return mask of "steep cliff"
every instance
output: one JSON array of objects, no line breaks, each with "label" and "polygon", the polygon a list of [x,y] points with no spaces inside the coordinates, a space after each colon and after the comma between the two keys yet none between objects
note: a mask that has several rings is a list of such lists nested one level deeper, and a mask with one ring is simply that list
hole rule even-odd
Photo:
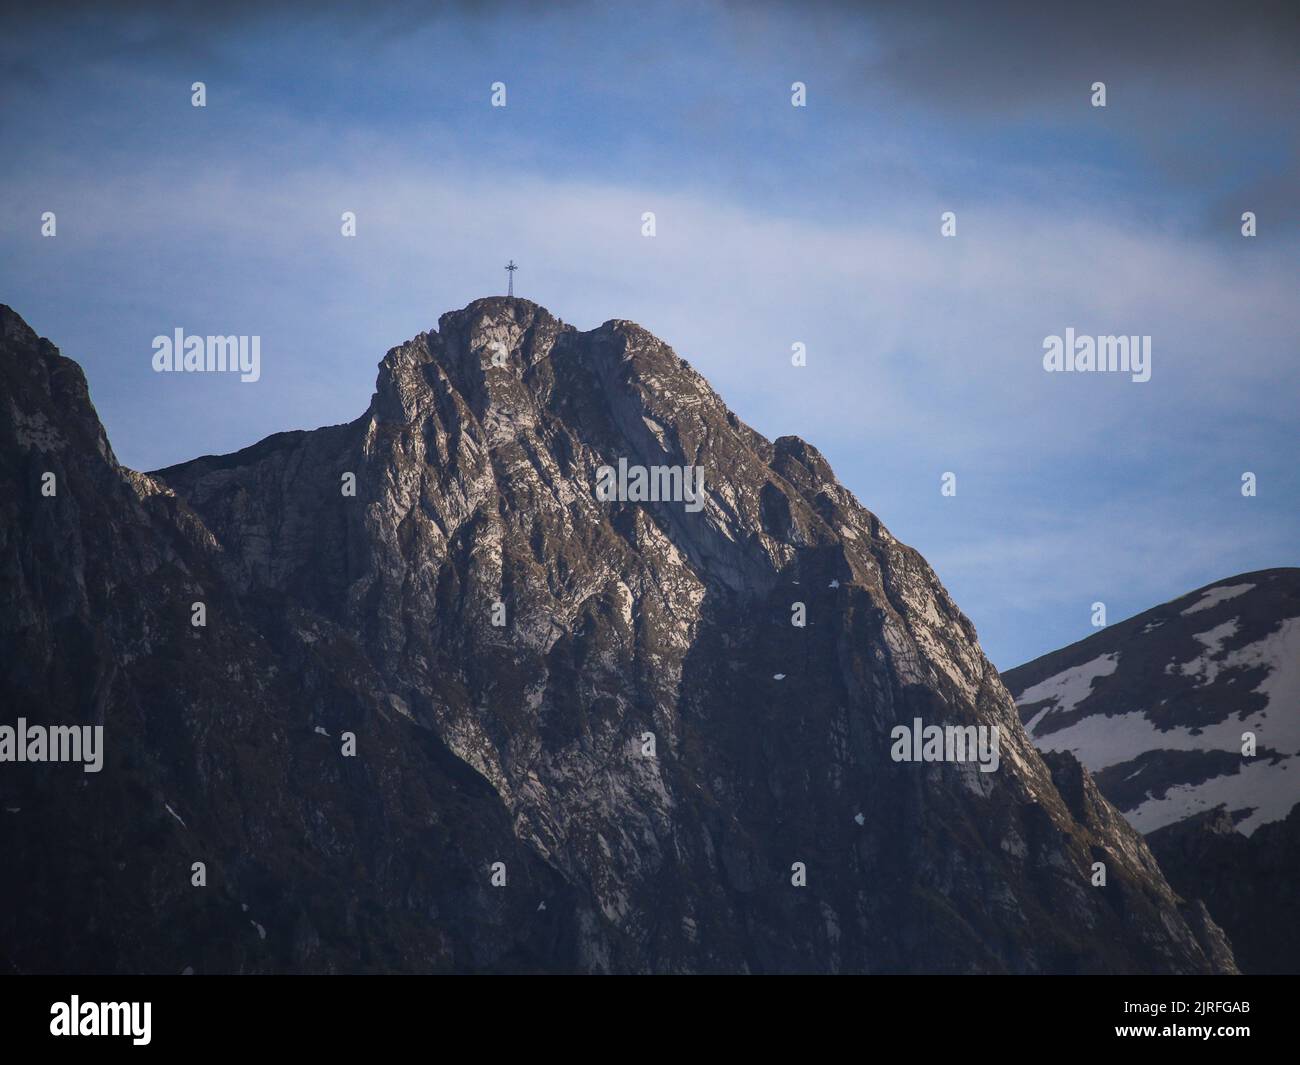
[{"label": "steep cliff", "polygon": [[[248,449],[140,476],[113,461],[77,370],[6,311],[3,371],[12,399],[0,429],[6,486],[6,637],[24,665],[5,674],[6,711],[107,723],[105,772],[3,767],[5,842],[25,856],[4,878],[6,951],[15,967],[79,968],[91,941],[98,964],[118,968],[536,968],[590,971],[1231,971],[1231,955],[1214,925],[1174,895],[1142,841],[1078,770],[1047,767],[1025,734],[1010,696],[933,572],[842,487],[816,449],[794,436],[770,442],[740,422],[692,368],[639,326],[621,320],[581,333],[525,299],[481,299],[385,356],[369,411],[350,425],[274,436]],[[922,723],[998,729],[1000,757],[992,773],[972,761],[894,761],[892,729]],[[601,498],[602,467],[703,470],[703,496],[656,500]],[[31,928],[36,920],[65,929],[58,950],[45,950]],[[190,887],[190,862],[207,857],[217,889]],[[40,470],[60,470],[58,502],[39,496]],[[127,930],[114,923],[104,889],[131,906]],[[190,625],[191,603],[208,602],[207,628]],[[339,750],[343,731],[356,734],[355,758]],[[53,894],[75,907],[71,920],[48,903]],[[70,855],[41,841],[74,839]]]}]

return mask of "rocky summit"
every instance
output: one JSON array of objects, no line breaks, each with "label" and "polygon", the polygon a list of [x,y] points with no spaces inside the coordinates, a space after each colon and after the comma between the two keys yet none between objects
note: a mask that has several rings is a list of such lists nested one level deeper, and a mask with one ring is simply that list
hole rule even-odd
[{"label": "rocky summit", "polygon": [[[814,447],[793,435],[769,441],[745,425],[669,346],[627,320],[580,332],[524,299],[478,299],[384,356],[369,409],[351,424],[275,435],[242,451],[141,475],[116,462],[78,366],[2,308],[0,448],[4,724],[103,726],[100,772],[46,761],[0,764],[0,952],[9,971],[1234,972],[1232,950],[1201,904],[1172,890],[1143,842],[1070,754],[1039,754],[968,622],[925,562],[853,499]],[[960,747],[968,729],[987,759]]]}]

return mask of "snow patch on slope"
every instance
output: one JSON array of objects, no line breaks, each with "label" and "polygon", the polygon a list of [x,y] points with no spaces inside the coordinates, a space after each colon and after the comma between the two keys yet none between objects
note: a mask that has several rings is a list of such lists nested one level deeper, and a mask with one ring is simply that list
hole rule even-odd
[{"label": "snow patch on slope", "polygon": [[[1210,657],[1238,625],[1235,620],[1196,635],[1208,653],[1180,666],[1180,673],[1205,677],[1199,682],[1206,685],[1222,670],[1237,667],[1264,667],[1269,673],[1253,690],[1267,699],[1265,708],[1198,728],[1159,729],[1147,718],[1145,709],[1111,715],[1096,713],[1058,731],[1034,739],[1043,751],[1069,750],[1092,772],[1129,761],[1148,751],[1217,750],[1240,754],[1243,731],[1254,732],[1258,748],[1276,753],[1280,758],[1261,756],[1243,762],[1238,772],[1223,774],[1199,784],[1172,786],[1163,799],[1150,799],[1126,815],[1135,828],[1145,833],[1224,802],[1230,811],[1252,810],[1237,828],[1248,835],[1260,825],[1286,817],[1300,795],[1300,687],[1300,621],[1300,617],[1285,620],[1276,632],[1210,662]],[[1100,664],[1096,660],[1030,688],[1017,701],[1031,703],[1060,691],[1077,703],[1085,671]],[[1027,727],[1029,734],[1043,715],[1039,713]]]},{"label": "snow patch on slope", "polygon": [[1039,713],[1024,727],[1032,735],[1035,727],[1049,712],[1056,711],[1063,713],[1070,711],[1090,694],[1095,679],[1113,674],[1118,666],[1118,651],[1102,655],[1088,662],[1064,671],[1027,689],[1016,698],[1017,703],[1028,704],[1051,699],[1055,699],[1055,705],[1047,707]]},{"label": "snow patch on slope", "polygon": [[1286,818],[1295,803],[1300,787],[1300,767],[1289,766],[1290,759],[1274,766],[1265,758],[1243,764],[1238,772],[1220,775],[1198,785],[1178,785],[1170,788],[1163,799],[1150,799],[1125,815],[1134,828],[1144,834],[1223,804],[1231,812],[1249,809],[1251,813],[1237,824],[1238,830],[1249,837],[1260,825]]},{"label": "snow patch on slope", "polygon": [[1236,585],[1226,585],[1210,589],[1193,605],[1184,609],[1180,613],[1184,616],[1212,608],[1222,602],[1254,589],[1255,585],[1250,583]]},{"label": "snow patch on slope", "polygon": [[1229,656],[1225,656],[1220,650],[1222,643],[1237,632],[1239,624],[1237,619],[1231,619],[1205,632],[1194,634],[1194,638],[1206,648],[1205,653],[1180,665],[1171,662],[1164,672],[1171,674],[1177,672],[1185,676],[1196,677],[1199,685],[1208,685],[1213,683],[1223,665],[1228,663]]}]

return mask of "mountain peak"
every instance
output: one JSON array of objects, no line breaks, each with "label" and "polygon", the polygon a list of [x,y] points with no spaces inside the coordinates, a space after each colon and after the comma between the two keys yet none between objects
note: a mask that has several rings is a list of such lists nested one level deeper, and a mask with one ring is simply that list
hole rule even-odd
[{"label": "mountain peak", "polygon": [[[363,943],[393,968],[534,967],[591,971],[1208,971],[1232,966],[1184,916],[1139,837],[1078,779],[1062,795],[966,621],[923,558],[891,537],[840,483],[815,447],[792,435],[771,442],[744,424],[667,344],[625,319],[580,332],[528,300],[492,297],[473,302],[384,356],[371,408],[358,420],[175,466],[139,483],[86,448],[64,457],[59,538],[52,538],[23,485],[0,483],[10,583],[24,621],[19,660],[47,664],[5,678],[0,704],[106,717],[125,746],[110,751],[105,789],[30,802],[48,839],[76,823],[105,848],[103,869],[139,845],[122,834],[147,830],[156,861],[187,869],[195,853],[235,855],[213,900],[252,900],[269,939],[239,946],[238,968],[329,968]],[[63,962],[20,919],[85,872],[48,849],[27,896],[3,899],[4,937],[26,964]],[[128,969],[211,962],[233,937],[150,935],[136,924],[110,946]],[[998,737],[994,759],[899,757],[894,733],[921,727]],[[148,886],[172,882],[150,867],[123,872],[103,905],[149,894],[163,928],[192,901]],[[49,668],[52,632],[72,632],[81,658],[71,674]],[[27,342],[2,342],[3,368],[53,358]],[[25,456],[32,446],[0,407],[0,444]],[[58,428],[94,409],[52,404],[31,393]],[[357,759],[338,759],[334,736],[353,735]],[[194,601],[208,604],[207,630],[188,624]],[[1091,885],[1098,854],[1110,868],[1105,891]],[[102,914],[85,913],[86,927],[118,928]],[[0,464],[11,479],[30,467],[26,459]],[[498,864],[509,871],[500,891],[486,879]]]},{"label": "mountain peak", "polygon": [[523,297],[494,295],[476,298],[462,308],[445,312],[439,317],[439,330],[445,328],[444,323],[479,320],[524,323],[540,318],[554,322],[559,321],[545,307]]}]

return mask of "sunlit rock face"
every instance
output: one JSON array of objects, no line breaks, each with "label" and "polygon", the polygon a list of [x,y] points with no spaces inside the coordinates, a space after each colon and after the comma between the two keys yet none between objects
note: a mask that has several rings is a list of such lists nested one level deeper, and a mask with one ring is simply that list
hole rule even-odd
[{"label": "sunlit rock face", "polygon": [[[103,773],[2,773],[4,848],[25,858],[4,873],[0,937],[13,967],[249,971],[386,969],[656,972],[1198,972],[1234,969],[1230,948],[1202,909],[1172,892],[1141,839],[1068,756],[1045,763],[1025,733],[1010,695],[930,567],[852,498],[814,447],[793,435],[770,442],[741,422],[688,364],[642,328],[620,319],[580,332],[526,299],[480,299],[384,356],[370,409],[350,425],[276,435],[243,451],[139,475],[116,464],[75,367],[7,310],[0,364],[11,402],[0,409],[4,494],[5,641],[21,653],[3,679],[6,713],[107,725]],[[997,730],[997,767],[950,759],[897,760],[896,729],[916,724]],[[60,470],[60,495],[43,500],[37,487],[43,468]],[[206,861],[208,887],[191,886],[194,861]],[[207,603],[207,626],[190,624],[194,601]],[[55,837],[82,841],[66,852],[41,842]]]}]

